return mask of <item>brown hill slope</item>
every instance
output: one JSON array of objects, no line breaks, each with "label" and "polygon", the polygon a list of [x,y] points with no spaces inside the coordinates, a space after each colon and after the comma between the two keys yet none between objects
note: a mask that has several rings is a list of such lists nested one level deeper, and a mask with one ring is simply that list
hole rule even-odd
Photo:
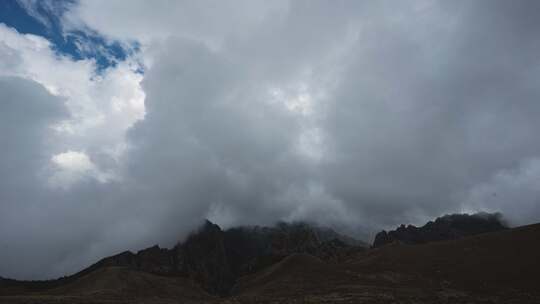
[{"label": "brown hill slope", "polygon": [[488,292],[513,289],[518,290],[536,290],[540,284],[540,223],[497,232],[481,234],[456,240],[417,245],[390,245],[361,254],[352,259],[348,263],[351,269],[361,272],[374,272],[391,271],[426,277],[432,279],[436,282],[444,282],[461,289],[478,292]]},{"label": "brown hill slope", "polygon": [[65,286],[60,287],[47,292],[50,294],[75,295],[95,295],[116,296],[126,298],[141,298],[156,297],[178,299],[206,300],[210,298],[207,293],[197,286],[183,278],[175,277],[167,277],[155,275],[122,267],[106,267],[95,271]]},{"label": "brown hill slope", "polygon": [[201,303],[212,302],[213,298],[206,293],[201,288],[182,278],[160,276],[123,267],[102,267],[60,287],[36,292],[28,292],[22,295],[16,295],[0,297],[0,303],[139,303]]},{"label": "brown hill slope", "polygon": [[278,294],[281,296],[295,296],[300,295],[306,291],[328,292],[327,287],[333,287],[326,282],[332,282],[332,284],[343,283],[353,277],[337,265],[327,263],[314,256],[307,254],[293,254],[279,262],[253,275],[243,277],[234,288],[234,292],[238,294],[249,295],[270,296]]},{"label": "brown hill slope", "polygon": [[540,224],[483,234],[457,240],[443,241],[420,245],[395,244],[358,253],[343,263],[335,264],[326,263],[308,255],[294,255],[256,274],[242,278],[236,287],[237,296],[228,302],[233,303],[432,303],[540,303],[540,261]]},{"label": "brown hill slope", "polygon": [[540,280],[540,224],[536,224],[502,231],[482,234],[449,241],[443,241],[419,245],[392,244],[375,249],[353,253],[344,261],[340,259],[326,261],[308,254],[294,254],[257,272],[240,278],[235,287],[233,296],[219,299],[210,297],[185,279],[178,277],[161,276],[123,267],[113,267],[109,265],[95,269],[47,290],[37,288],[32,292],[25,291],[16,295],[0,297],[0,303],[222,303],[429,303],[540,303],[540,292],[538,288]]}]

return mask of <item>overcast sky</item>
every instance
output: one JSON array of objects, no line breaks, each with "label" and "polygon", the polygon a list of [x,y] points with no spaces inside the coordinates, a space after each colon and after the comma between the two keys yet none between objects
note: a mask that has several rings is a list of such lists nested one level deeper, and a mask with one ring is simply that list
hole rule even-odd
[{"label": "overcast sky", "polygon": [[101,258],[127,249],[136,250],[155,244],[171,247],[206,217],[224,227],[251,224],[267,225],[279,220],[318,222],[367,239],[377,231],[405,223],[419,224],[446,213],[486,211],[501,211],[512,226],[540,222],[540,2],[493,0],[464,1],[189,1],[103,0],[61,1],[7,0],[0,8],[0,83],[0,276],[24,279],[50,278],[75,272]]}]

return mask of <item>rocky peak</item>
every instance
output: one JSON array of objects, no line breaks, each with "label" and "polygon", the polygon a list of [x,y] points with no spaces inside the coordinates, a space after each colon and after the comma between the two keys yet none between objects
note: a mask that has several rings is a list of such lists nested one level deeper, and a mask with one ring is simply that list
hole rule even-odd
[{"label": "rocky peak", "polygon": [[252,273],[277,262],[289,255],[297,253],[308,253],[323,259],[331,259],[342,256],[354,248],[341,240],[346,238],[328,228],[322,228],[304,223],[279,223],[272,227],[236,227],[224,231],[217,225],[207,220],[183,241],[171,249],[161,248],[157,245],[141,250],[136,253],[128,251],[104,259],[81,272],[81,274],[88,273],[101,267],[114,266],[121,266],[161,275],[185,277],[202,287],[211,294],[224,295],[228,294],[240,276]]},{"label": "rocky peak", "polygon": [[202,227],[194,233],[189,236],[184,242],[173,249],[175,253],[176,266],[179,272],[187,276],[201,285],[209,292],[215,294],[225,294],[231,289],[234,282],[234,276],[229,263],[225,246],[225,240],[224,233],[219,226],[206,220]]},{"label": "rocky peak", "polygon": [[387,232],[383,230],[376,235],[373,245],[373,247],[379,247],[391,243],[396,242],[408,244],[419,244],[436,241],[449,240],[482,233],[491,232],[507,229],[507,225],[503,222],[501,214],[497,213],[492,214],[486,213],[478,213],[473,215],[465,214],[457,214],[447,215],[438,218],[434,221],[430,221],[421,227],[410,225],[406,226],[402,224],[395,230]]}]

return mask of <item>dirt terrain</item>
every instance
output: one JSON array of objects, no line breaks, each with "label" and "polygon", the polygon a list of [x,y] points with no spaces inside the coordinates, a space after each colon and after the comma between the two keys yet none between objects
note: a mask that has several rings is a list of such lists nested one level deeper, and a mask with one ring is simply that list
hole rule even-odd
[{"label": "dirt terrain", "polygon": [[216,296],[210,295],[191,281],[180,277],[157,275],[122,267],[108,266],[94,270],[72,281],[53,288],[23,288],[15,284],[4,284],[0,289],[0,303],[453,303],[540,303],[540,224],[536,224],[454,240],[417,245],[391,244],[374,249],[359,251],[342,260],[326,261],[312,255],[303,253],[293,254],[268,267],[238,279],[229,296]]},{"label": "dirt terrain", "polygon": [[340,264],[328,264],[308,255],[294,255],[271,267],[253,276],[244,278],[238,285],[238,296],[231,303],[332,303],[540,303],[540,242],[540,224],[479,235],[456,240],[437,242],[421,245],[408,245],[394,244],[360,253]]},{"label": "dirt terrain", "polygon": [[138,271],[131,270],[125,267],[106,267],[94,271],[74,281],[63,286],[42,291],[30,292],[23,294],[0,297],[0,303],[178,303],[179,298],[184,303],[200,303],[211,302],[213,298],[199,287],[182,278],[160,276]]}]

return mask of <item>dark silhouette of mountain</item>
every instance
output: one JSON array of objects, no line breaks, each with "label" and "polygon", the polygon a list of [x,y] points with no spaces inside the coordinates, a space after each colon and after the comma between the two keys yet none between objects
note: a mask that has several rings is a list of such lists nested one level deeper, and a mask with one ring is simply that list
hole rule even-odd
[{"label": "dark silhouette of mountain", "polygon": [[335,264],[328,263],[321,259],[312,255],[303,253],[295,253],[276,263],[256,273],[241,278],[234,288],[233,293],[239,295],[246,297],[271,297],[278,294],[281,297],[294,297],[305,291],[309,291],[311,295],[325,289],[328,282],[343,284],[356,280],[354,275],[346,272],[340,267]]},{"label": "dark silhouette of mountain", "polygon": [[358,246],[361,242],[337,233],[330,229],[302,223],[279,223],[273,227],[238,227],[223,231],[218,225],[206,220],[201,227],[188,236],[186,240],[170,249],[161,248],[156,245],[134,253],[127,251],[105,258],[76,274],[56,280],[32,282],[21,282],[13,280],[2,280],[1,286],[17,286],[16,290],[43,290],[65,285],[74,281],[99,269],[110,267],[120,267],[162,276],[185,278],[201,287],[211,295],[228,295],[239,277],[255,272],[275,263],[291,254],[298,253],[308,253],[326,260],[342,259],[353,252],[365,248]]},{"label": "dark silhouette of mountain", "polygon": [[471,228],[468,217],[451,215],[433,221],[456,221],[460,224],[445,224],[467,231],[480,231],[474,235],[420,244],[415,243],[393,242],[386,246],[369,249],[351,246],[338,238],[328,238],[315,226],[301,223],[291,224],[281,223],[273,227],[243,227],[224,230],[208,221],[184,241],[170,250],[154,246],[136,253],[126,252],[103,259],[90,267],[72,276],[50,281],[24,282],[0,278],[0,303],[221,303],[225,304],[262,303],[540,303],[540,291],[538,287],[538,275],[540,271],[540,224],[482,233],[476,224]]},{"label": "dark silhouette of mountain", "polygon": [[395,230],[387,232],[383,230],[376,235],[373,245],[373,247],[379,247],[390,243],[397,242],[408,244],[421,244],[430,242],[455,239],[487,232],[493,232],[508,229],[502,220],[501,214],[478,213],[473,215],[463,214],[458,214],[446,215],[438,218],[434,221],[430,221],[421,227],[416,227],[412,225],[402,225]]},{"label": "dark silhouette of mountain", "polygon": [[273,227],[240,227],[222,231],[220,227],[206,220],[204,225],[196,232],[189,236],[186,241],[171,249],[173,267],[164,267],[165,273],[172,274],[176,273],[189,278],[200,284],[206,290],[212,294],[227,295],[239,277],[258,271],[281,260],[291,254],[298,253],[308,253],[327,260],[342,258],[354,250],[360,250],[364,247],[353,246],[341,241],[341,239],[349,239],[327,228],[322,228],[304,223],[279,223]]},{"label": "dark silhouette of mountain", "polygon": [[540,291],[538,287],[538,275],[540,271],[540,242],[540,224],[532,225],[444,241],[413,245],[398,243],[355,253],[342,262],[334,264],[326,262],[310,255],[296,254],[256,273],[249,276],[242,277],[234,288],[236,303],[490,303],[540,303]]},{"label": "dark silhouette of mountain", "polygon": [[340,240],[348,238],[326,228],[321,228],[303,223],[279,223],[273,227],[239,227],[223,231],[216,225],[207,220],[202,228],[187,238],[187,240],[173,249],[175,253],[178,272],[198,282],[212,294],[224,295],[229,293],[239,277],[258,271],[281,260],[291,254],[298,253],[308,253],[327,260],[343,258],[352,250],[361,250],[362,247],[350,245]]}]

